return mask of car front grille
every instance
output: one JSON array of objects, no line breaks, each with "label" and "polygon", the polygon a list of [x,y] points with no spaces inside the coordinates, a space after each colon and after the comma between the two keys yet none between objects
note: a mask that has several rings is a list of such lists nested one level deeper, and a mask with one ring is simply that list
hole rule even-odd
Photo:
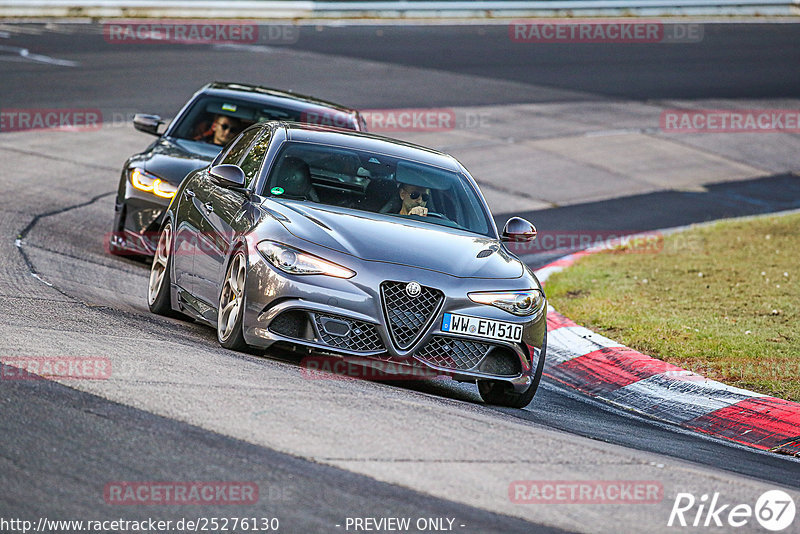
[{"label": "car front grille", "polygon": [[[335,348],[356,352],[368,352],[383,351],[385,348],[376,327],[371,324],[339,316],[318,313],[314,313],[314,322],[321,342]],[[341,328],[344,332],[334,332],[331,323]]]},{"label": "car front grille", "polygon": [[[341,316],[314,312],[309,310],[291,309],[281,313],[271,322],[269,327],[270,331],[283,336],[301,341],[313,342],[329,346],[335,349],[366,353],[375,352],[385,352],[385,347],[375,325]],[[313,323],[313,330],[309,321]]]},{"label": "car front grille", "polygon": [[386,281],[381,284],[381,294],[387,319],[390,334],[395,345],[402,350],[408,349],[418,339],[437,311],[443,300],[443,295],[441,291],[421,285],[421,292],[417,297],[411,297],[406,291],[407,283]]},{"label": "car front grille", "polygon": [[500,376],[517,376],[521,371],[520,361],[515,352],[507,347],[474,341],[442,336],[435,336],[416,354],[419,359],[438,367],[460,371],[471,371]]},{"label": "car front grille", "polygon": [[301,310],[293,310],[284,311],[273,320],[269,326],[269,330],[280,335],[291,338],[300,339],[304,337],[304,333],[308,320],[308,314]]},{"label": "car front grille", "polygon": [[421,359],[439,367],[460,370],[471,370],[478,366],[493,346],[489,344],[441,336],[434,336],[416,355]]},{"label": "car front grille", "polygon": [[521,374],[521,364],[518,355],[514,352],[507,348],[494,348],[480,365],[478,370],[483,373],[500,376],[515,376]]}]

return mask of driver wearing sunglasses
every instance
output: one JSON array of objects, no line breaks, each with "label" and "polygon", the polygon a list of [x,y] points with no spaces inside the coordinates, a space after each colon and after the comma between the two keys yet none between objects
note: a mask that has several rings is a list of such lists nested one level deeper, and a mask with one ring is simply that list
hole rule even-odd
[{"label": "driver wearing sunglasses", "polygon": [[210,128],[199,135],[195,139],[221,146],[225,145],[238,134],[241,129],[241,123],[238,119],[225,115],[217,114]]},{"label": "driver wearing sunglasses", "polygon": [[225,146],[238,132],[240,122],[235,118],[223,115],[218,115],[213,123],[211,128],[214,133],[212,142],[217,145]]},{"label": "driver wearing sunglasses", "polygon": [[407,184],[400,184],[399,193],[402,203],[399,215],[410,215],[427,216],[428,212],[426,205],[430,197],[430,189]]}]

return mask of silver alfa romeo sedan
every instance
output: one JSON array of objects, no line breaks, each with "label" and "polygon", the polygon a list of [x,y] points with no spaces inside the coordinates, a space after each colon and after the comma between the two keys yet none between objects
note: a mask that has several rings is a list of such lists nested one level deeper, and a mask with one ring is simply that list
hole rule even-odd
[{"label": "silver alfa romeo sedan", "polygon": [[183,180],[165,214],[151,270],[148,295],[151,312],[166,315],[182,313],[216,328],[220,344],[234,350],[265,349],[277,343],[384,369],[411,369],[476,384],[486,403],[522,408],[531,402],[541,378],[546,350],[546,299],[534,273],[509,250],[509,244],[533,240],[537,233],[531,222],[511,217],[500,235],[475,181],[458,161],[447,154],[379,136],[333,128],[274,121],[255,125],[242,132],[206,167],[192,172]]}]

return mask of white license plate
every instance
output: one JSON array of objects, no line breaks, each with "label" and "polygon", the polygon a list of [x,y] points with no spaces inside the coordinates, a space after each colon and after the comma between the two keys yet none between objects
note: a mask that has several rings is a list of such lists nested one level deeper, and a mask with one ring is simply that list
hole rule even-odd
[{"label": "white license plate", "polygon": [[446,313],[444,315],[441,331],[448,332],[457,333],[486,338],[514,342],[520,342],[522,338],[523,325],[469,316]]}]

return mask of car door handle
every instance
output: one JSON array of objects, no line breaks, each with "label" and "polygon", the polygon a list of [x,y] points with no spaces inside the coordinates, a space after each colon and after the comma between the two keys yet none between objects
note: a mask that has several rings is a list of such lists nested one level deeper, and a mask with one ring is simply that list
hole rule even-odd
[{"label": "car door handle", "polygon": [[213,212],[214,210],[213,205],[209,202],[208,202],[204,204],[204,207],[207,212]]},{"label": "car door handle", "polygon": [[195,193],[191,190],[188,189],[184,190],[184,196],[188,199],[194,198],[195,197]]}]

